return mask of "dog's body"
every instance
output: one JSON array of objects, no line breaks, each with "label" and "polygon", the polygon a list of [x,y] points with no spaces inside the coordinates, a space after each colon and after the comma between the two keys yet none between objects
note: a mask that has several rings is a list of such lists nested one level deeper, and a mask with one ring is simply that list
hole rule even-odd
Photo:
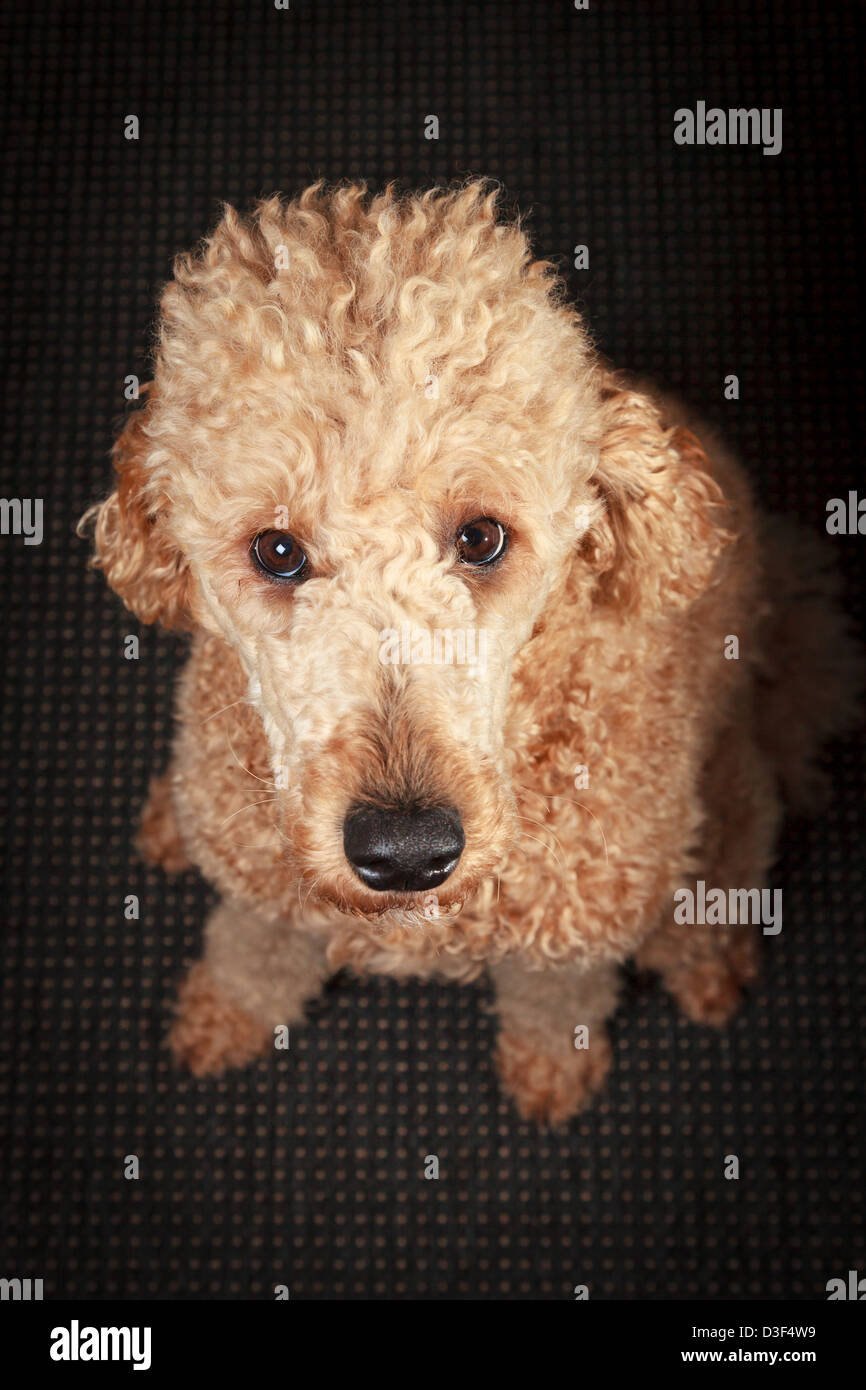
[{"label": "dog's body", "polygon": [[[144,852],[170,870],[194,862],[224,896],[207,927],[205,956],[184,983],[172,1046],[201,1075],[262,1053],[336,968],[469,979],[490,970],[500,1013],[499,1072],[524,1114],[559,1123],[578,1110],[608,1069],[606,1022],[616,1003],[618,965],[628,957],[658,971],[692,1019],[723,1022],[755,970],[759,927],[677,924],[673,894],[691,885],[752,890],[766,884],[784,796],[810,800],[813,754],[850,716],[855,664],[823,565],[808,542],[758,519],[743,474],[719,446],[603,367],[518,228],[496,224],[493,197],[474,184],[456,193],[366,200],[361,189],[309,190],[296,204],[264,203],[246,224],[229,211],[198,259],[181,260],[163,298],[163,329],[153,388],[117,444],[118,490],[97,513],[96,560],[139,617],[194,629],[193,650],[181,683],[173,766],[153,787],[141,833]],[[446,630],[484,636],[484,664],[407,658],[405,640],[383,660],[384,634]],[[260,545],[273,561],[273,536],[303,567],[294,575],[262,573]],[[479,560],[479,544],[502,550]]]}]

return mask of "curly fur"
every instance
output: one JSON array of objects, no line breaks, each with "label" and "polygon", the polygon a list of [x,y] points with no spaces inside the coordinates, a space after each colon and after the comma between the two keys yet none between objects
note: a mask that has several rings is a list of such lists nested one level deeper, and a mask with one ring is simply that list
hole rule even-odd
[{"label": "curly fur", "polygon": [[[273,1023],[294,1021],[328,972],[338,967],[471,978],[491,968],[502,1021],[499,1070],[525,1115],[562,1122],[602,1079],[609,1053],[603,1024],[616,1002],[616,965],[630,955],[659,970],[691,1016],[721,1021],[754,971],[754,948],[743,932],[673,925],[673,891],[699,876],[718,886],[761,886],[770,870],[783,793],[807,786],[818,745],[850,718],[856,663],[818,560],[800,539],[764,528],[740,468],[699,426],[601,362],[548,264],[533,260],[522,227],[497,221],[495,191],[477,181],[456,190],[370,197],[362,186],[310,187],[293,203],[270,197],[244,220],[231,207],[197,253],[179,258],[163,295],[153,384],[115,446],[116,491],[93,511],[96,565],[140,620],[191,629],[195,638],[178,697],[178,728],[169,781],[158,781],[141,836],[146,852],[170,868],[194,862],[226,899],[208,928],[205,961],[183,993],[174,1049],[200,1072],[239,1060]],[[457,804],[467,840],[459,866],[430,901],[369,891],[349,870],[342,848],[342,819],[354,802]],[[487,667],[381,665],[378,634],[404,625],[486,630]],[[295,588],[271,584],[250,565],[250,539],[281,516],[307,552],[314,576]],[[463,523],[487,514],[510,528],[506,559],[491,573],[471,573],[457,564],[451,539]],[[811,666],[792,679],[793,640],[806,624]],[[574,1026],[590,1025],[589,1052],[573,1048]],[[574,795],[575,765],[588,768],[589,786]],[[739,637],[740,660],[724,659],[727,635]]]}]

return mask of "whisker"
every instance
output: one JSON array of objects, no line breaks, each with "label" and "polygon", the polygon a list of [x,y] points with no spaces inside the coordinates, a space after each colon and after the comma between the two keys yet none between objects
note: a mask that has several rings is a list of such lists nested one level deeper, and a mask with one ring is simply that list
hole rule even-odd
[{"label": "whisker", "polygon": [[276,832],[287,844],[291,844],[290,838],[276,821],[271,821],[270,823],[272,827]]},{"label": "whisker", "polygon": [[260,805],[270,804],[279,798],[275,795],[243,806],[225,818],[220,824],[220,826],[224,825],[229,821],[242,812]]},{"label": "whisker", "polygon": [[551,835],[561,852],[564,859],[565,855],[564,847],[552,827],[527,816],[520,815],[518,819],[527,820],[531,823],[534,824],[544,831]]},{"label": "whisker", "polygon": [[239,699],[230,703],[215,711],[200,722],[203,725],[227,710],[247,702],[243,699]]},{"label": "whisker", "polygon": [[266,785],[272,786],[273,784],[270,780],[260,777],[245,766],[239,758],[227,732],[226,737],[233,756],[240,767],[250,776],[258,780]]},{"label": "whisker", "polygon": [[[543,793],[532,787],[515,781],[514,785],[521,788],[523,790],[527,791],[545,801],[548,795],[557,796],[561,794],[551,794]],[[548,813],[550,808],[548,807]]]},{"label": "whisker", "polygon": [[[307,906],[317,885],[320,880],[319,876],[316,876],[311,879],[310,885],[305,898],[302,904],[302,909]],[[310,875],[304,874],[299,882],[301,882]]]},{"label": "whisker", "polygon": [[598,817],[585,805],[575,798],[563,793],[544,793],[519,782],[514,784],[544,800],[549,796],[554,799],[565,799],[588,813],[598,826],[602,837],[606,863],[609,862],[608,848],[604,829]]},{"label": "whisker", "polygon": [[560,866],[565,874],[565,867],[562,862],[549,845],[537,837],[532,836],[525,832],[521,832],[521,837],[530,839],[540,844],[546,850],[552,854],[554,858],[560,865]]},{"label": "whisker", "polygon": [[244,850],[273,850],[273,844],[269,843],[256,845],[242,844],[230,840],[230,844],[233,849]]},{"label": "whisker", "polygon": [[576,805],[588,813],[598,826],[602,837],[603,844],[605,855],[606,865],[609,861],[607,843],[605,833],[602,825],[597,816],[586,806],[575,799],[572,799]]}]

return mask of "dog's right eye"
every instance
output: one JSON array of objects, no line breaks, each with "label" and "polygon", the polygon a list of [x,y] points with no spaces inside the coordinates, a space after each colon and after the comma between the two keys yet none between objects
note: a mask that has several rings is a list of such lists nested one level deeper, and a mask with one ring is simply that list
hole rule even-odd
[{"label": "dog's right eye", "polygon": [[275,530],[260,532],[254,539],[251,546],[251,554],[258,567],[270,577],[280,580],[297,582],[303,577],[307,564],[307,557],[295,539],[287,533]]}]

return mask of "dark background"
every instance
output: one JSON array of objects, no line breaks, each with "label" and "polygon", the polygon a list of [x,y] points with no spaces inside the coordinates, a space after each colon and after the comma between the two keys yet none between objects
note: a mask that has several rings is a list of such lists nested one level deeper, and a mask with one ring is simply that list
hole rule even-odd
[{"label": "dark background", "polygon": [[[286,1054],[216,1083],[175,1073],[163,1042],[178,979],[198,948],[211,893],[194,874],[170,881],[139,863],[130,844],[150,773],[167,761],[179,642],[145,628],[138,663],[122,658],[123,635],[140,629],[86,565],[74,521],[109,486],[108,448],[124,409],[123,377],[145,376],[155,297],[176,252],[195,242],[216,219],[219,200],[298,190],[320,175],[424,185],[471,173],[495,176],[530,220],[537,252],[560,262],[604,352],[680,392],[740,449],[762,501],[822,533],[827,499],[861,486],[863,378],[854,343],[862,81],[852,5],[593,0],[588,14],[557,3],[401,4],[294,1],[286,14],[267,1],[126,0],[114,6],[33,3],[4,10],[2,276],[8,298],[3,365],[3,496],[43,497],[47,532],[40,548],[2,537],[5,918],[0,1080],[6,1148],[0,1187],[4,1233],[0,1276],[44,1277],[46,1297],[268,1298],[285,1282],[294,1298],[567,1298],[580,1282],[597,1298],[824,1298],[827,1279],[866,1269],[863,1211],[863,755],[856,739],[829,751],[836,799],[817,820],[787,825],[772,886],[784,889],[784,933],[766,941],[764,982],[724,1033],[687,1024],[651,980],[633,977],[614,1025],[616,1063],[604,1099],[560,1137],[518,1122],[491,1071],[494,1030],[486,990],[339,978]],[[675,146],[672,112],[702,99],[709,105],[783,107],[784,149]],[[862,613],[857,570],[866,539],[834,538],[852,613]],[[571,269],[573,246],[590,245],[590,272]],[[723,400],[723,377],[740,375],[741,401]],[[440,1156],[440,1181],[423,1180],[424,1155]],[[124,1155],[139,1155],[141,1180],[123,1180]],[[741,1180],[724,1181],[724,1155],[740,1156]],[[140,116],[139,142],[123,139],[127,114]],[[138,923],[122,915],[128,893],[142,900]],[[441,119],[438,143],[422,137],[429,113]]]}]

